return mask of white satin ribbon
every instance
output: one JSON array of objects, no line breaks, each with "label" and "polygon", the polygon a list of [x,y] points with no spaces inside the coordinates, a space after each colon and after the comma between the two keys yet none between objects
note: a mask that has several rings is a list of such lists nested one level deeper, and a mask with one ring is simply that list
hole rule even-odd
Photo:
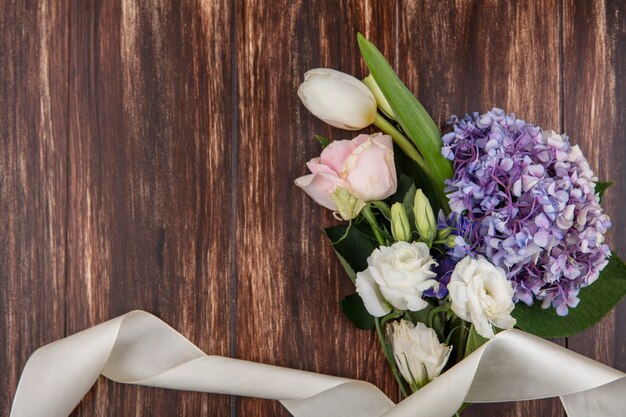
[{"label": "white satin ribbon", "polygon": [[22,374],[13,403],[11,417],[67,417],[101,375],[118,382],[165,388],[257,397],[279,400],[295,417],[381,417],[450,417],[464,402],[494,402],[523,400],[560,396],[569,417],[620,417],[626,414],[626,375],[618,371],[544,340],[517,330],[505,331],[413,395],[396,405],[377,388],[366,382],[215,356],[208,356],[161,320],[144,311],[134,311],[40,348],[30,357]]}]

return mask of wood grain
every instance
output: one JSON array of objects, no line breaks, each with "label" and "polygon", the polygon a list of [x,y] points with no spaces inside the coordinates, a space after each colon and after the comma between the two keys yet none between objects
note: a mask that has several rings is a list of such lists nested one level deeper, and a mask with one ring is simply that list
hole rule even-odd
[{"label": "wood grain", "polygon": [[3,376],[2,390],[5,394],[0,397],[0,415],[8,415],[13,395],[23,367],[28,357],[39,346],[64,336],[65,323],[66,217],[67,194],[66,189],[68,52],[67,43],[67,4],[63,1],[50,0],[31,5],[21,1],[5,3],[0,14],[0,169],[0,339],[2,346],[0,357],[0,370]]},{"label": "wood grain", "polygon": [[[339,265],[320,228],[336,223],[328,211],[313,204],[293,183],[294,178],[305,174],[304,162],[320,153],[320,147],[312,137],[316,131],[338,139],[351,137],[349,133],[329,129],[310,115],[300,104],[295,92],[307,69],[328,66],[363,76],[355,35],[357,31],[365,32],[384,49],[393,51],[393,32],[385,29],[393,26],[394,12],[392,5],[376,1],[344,2],[276,1],[271,8],[263,1],[247,0],[237,11],[237,52],[239,100],[238,195],[237,263],[238,267],[237,298],[238,309],[236,339],[237,357],[284,366],[370,380],[394,398],[397,389],[372,332],[357,331],[343,316],[337,304],[342,298],[354,292],[353,286]],[[285,416],[290,415],[275,402],[252,399],[237,399],[237,416]]]},{"label": "wood grain", "polygon": [[[232,332],[231,296],[233,244],[231,202],[235,182],[231,172],[231,60],[230,35],[231,10],[227,2],[163,2],[105,1],[73,3],[71,12],[70,127],[68,245],[68,332],[74,332],[134,309],[144,309],[161,317],[206,352],[230,356]],[[147,389],[120,385],[101,379],[74,415],[81,416],[130,415],[229,415],[230,397]]]},{"label": "wood grain", "polygon": [[[337,302],[354,291],[324,238],[321,227],[336,223],[328,211],[313,204],[292,182],[305,172],[304,162],[320,152],[311,135],[318,133],[340,140],[353,134],[330,128],[304,110],[295,93],[306,69],[328,66],[360,76],[367,76],[354,36],[360,30],[379,47],[443,129],[448,115],[499,107],[546,127],[566,131],[583,149],[601,178],[620,181],[607,193],[606,206],[613,219],[612,248],[624,254],[626,218],[618,203],[626,194],[623,134],[626,118],[620,110],[626,101],[626,6],[618,0],[591,2],[571,0],[522,1],[488,0],[426,1],[332,0],[190,0],[139,2],[129,0],[0,2],[0,140],[4,148],[0,156],[0,341],[7,341],[0,362],[9,395],[0,399],[0,414],[7,415],[19,375],[28,356],[40,345],[134,309],[146,309],[161,317],[207,352],[367,380],[398,400],[398,393],[372,332],[358,331],[342,316]],[[101,379],[73,415],[78,416],[138,415],[225,416],[288,416],[278,402],[125,386]],[[593,329],[567,341],[570,348],[626,371],[626,305],[622,305]],[[471,406],[463,416],[563,416],[557,400]]]},{"label": "wood grain", "polygon": [[[563,22],[564,126],[565,130],[575,142],[580,144],[592,167],[597,167],[596,173],[602,180],[616,180],[616,184],[607,194],[602,204],[611,216],[613,227],[608,240],[612,249],[624,255],[626,248],[626,238],[623,231],[626,226],[626,214],[623,209],[623,201],[626,190],[626,184],[623,180],[626,176],[626,150],[624,143],[626,128],[626,117],[622,108],[626,100],[626,5],[622,2],[608,1],[586,2],[565,1]],[[575,351],[622,370],[626,370],[626,321],[626,303],[622,302],[620,306],[606,316],[598,325],[570,339],[568,346]]]}]

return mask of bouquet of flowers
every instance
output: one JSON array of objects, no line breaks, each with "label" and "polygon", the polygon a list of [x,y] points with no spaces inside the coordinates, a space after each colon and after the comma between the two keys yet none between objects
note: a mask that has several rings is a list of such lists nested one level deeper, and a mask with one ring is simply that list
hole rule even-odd
[{"label": "bouquet of flowers", "polygon": [[572,336],[597,322],[620,301],[626,292],[626,267],[604,242],[611,221],[600,205],[603,193],[611,183],[599,182],[578,146],[572,144],[567,136],[530,124],[498,108],[449,119],[449,130],[442,135],[428,113],[402,82],[376,47],[359,34],[358,45],[371,74],[363,80],[331,69],[315,69],[307,72],[297,94],[309,111],[332,126],[353,131],[375,125],[381,133],[359,135],[350,140],[332,140],[316,135],[324,150],[306,164],[310,172],[294,182],[319,204],[331,210],[342,224],[325,230],[339,259],[357,290],[342,301],[342,311],[360,329],[375,329],[403,396],[408,396],[463,359],[501,331],[515,327],[546,338]]}]

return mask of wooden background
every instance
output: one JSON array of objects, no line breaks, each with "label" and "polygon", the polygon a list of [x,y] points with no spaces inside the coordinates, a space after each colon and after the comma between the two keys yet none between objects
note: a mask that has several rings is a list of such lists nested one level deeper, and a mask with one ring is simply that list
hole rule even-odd
[{"label": "wooden background", "polygon": [[[330,67],[365,76],[354,36],[358,30],[375,42],[443,128],[448,115],[498,106],[544,126],[568,133],[583,149],[601,178],[619,180],[606,197],[606,208],[613,218],[612,247],[626,256],[626,214],[620,205],[626,197],[626,112],[626,5],[619,1],[371,1],[216,0],[160,1],[0,0],[0,327],[2,388],[0,415],[7,415],[24,361],[39,346],[134,309],[145,309],[163,318],[206,352],[368,380],[396,399],[397,394],[373,333],[355,330],[340,313],[337,302],[352,291],[320,230],[335,220],[291,184],[294,178],[305,173],[304,163],[320,150],[311,135],[318,132],[338,139],[350,136],[315,119],[300,104],[295,92],[307,68]],[[277,402],[125,386],[101,378],[73,416],[288,416]],[[559,344],[626,371],[626,302],[594,328]],[[463,416],[564,416],[557,401],[547,400],[513,404],[472,406]]]}]

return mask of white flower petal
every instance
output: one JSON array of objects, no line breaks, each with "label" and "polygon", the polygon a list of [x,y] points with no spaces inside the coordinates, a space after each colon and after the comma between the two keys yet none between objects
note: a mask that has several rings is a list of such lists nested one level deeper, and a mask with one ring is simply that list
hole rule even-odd
[{"label": "white flower petal", "polygon": [[376,317],[380,317],[384,316],[390,312],[391,308],[382,295],[378,286],[370,274],[368,270],[358,273],[356,280],[356,290],[362,299],[367,310],[370,314]]},{"label": "white flower petal", "polygon": [[[365,274],[367,281],[360,283],[357,278],[357,287],[363,287],[358,291],[368,295],[361,295],[366,302],[366,306],[370,312],[377,311],[380,317],[382,310],[379,305],[384,301],[399,310],[407,310],[418,311],[426,307],[427,303],[422,298],[423,292],[437,284],[433,278],[437,276],[430,268],[437,264],[431,256],[428,246],[422,242],[410,242],[399,241],[390,246],[382,246],[375,250],[367,261],[369,266],[367,270],[357,276]],[[372,307],[372,311],[368,306],[368,302]],[[376,297],[382,297],[382,301]]]},{"label": "white flower petal", "polygon": [[435,331],[419,322],[415,325],[406,319],[390,323],[391,334],[394,356],[399,369],[404,379],[412,385],[420,387],[424,385],[440,374],[447,362],[452,348],[439,342]]},{"label": "white flower petal", "polygon": [[496,267],[483,257],[473,259],[468,256],[459,262],[456,266],[448,286],[451,302],[451,310],[462,319],[472,323],[479,334],[486,338],[494,337],[493,325],[503,329],[512,328],[516,323],[514,318],[510,315],[514,308],[513,297],[514,292],[511,283],[507,280],[505,272],[502,268]]}]

